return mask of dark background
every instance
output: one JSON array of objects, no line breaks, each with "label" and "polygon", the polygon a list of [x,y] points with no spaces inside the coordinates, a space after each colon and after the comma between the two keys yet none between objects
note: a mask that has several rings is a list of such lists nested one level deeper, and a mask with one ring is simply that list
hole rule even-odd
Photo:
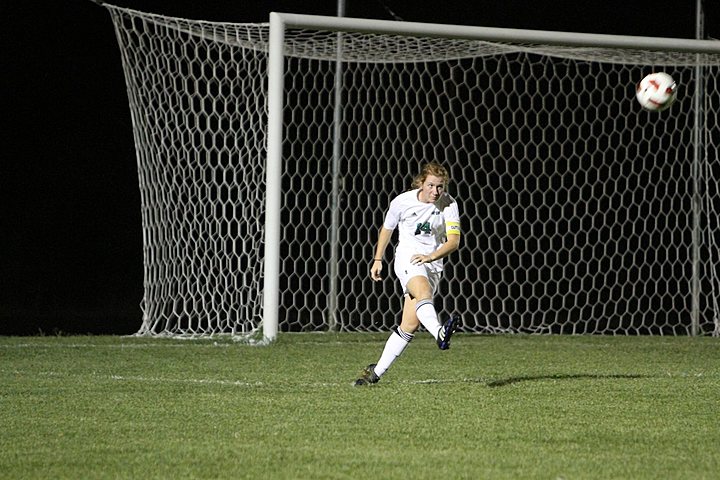
[{"label": "dark background", "polygon": [[[119,51],[108,11],[88,0],[47,2],[4,1],[0,9],[2,21],[2,114],[4,118],[0,168],[0,239],[0,335],[80,333],[109,334],[133,334],[140,326],[143,288],[140,204],[133,138]],[[429,1],[425,0],[347,0],[346,16],[428,22],[616,34],[691,38],[695,36],[695,0],[574,1],[524,0]],[[267,22],[269,11],[336,15],[337,1],[259,1],[117,0],[117,5],[164,15],[203,20],[238,22]],[[706,35],[720,38],[720,7],[706,1]]]}]

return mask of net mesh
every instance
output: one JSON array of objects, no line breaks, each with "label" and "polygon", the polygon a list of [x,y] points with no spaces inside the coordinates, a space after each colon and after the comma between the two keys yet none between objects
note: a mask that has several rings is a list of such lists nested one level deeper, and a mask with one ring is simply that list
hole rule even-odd
[{"label": "net mesh", "polygon": [[[448,165],[452,178],[450,192],[459,200],[463,216],[461,249],[449,259],[436,308],[462,313],[464,331],[481,333],[718,334],[718,254],[720,192],[718,55],[500,44],[475,41],[384,35],[288,30],[286,44],[281,263],[279,329],[283,331],[383,331],[399,322],[402,298],[393,275],[378,284],[367,275],[377,233],[390,199],[407,188],[422,161],[438,160]],[[144,238],[145,288],[141,334],[201,335],[225,333],[253,335],[262,320],[268,25],[203,22],[157,16],[106,5],[113,17],[125,71],[137,149]],[[673,75],[682,89],[675,106],[660,115],[642,111],[633,98],[636,81],[659,68]],[[335,75],[338,57],[342,59],[342,109],[335,115]],[[702,110],[697,117],[694,97],[698,80]],[[339,117],[340,149],[332,143]],[[338,164],[333,161],[333,150],[342,152]]]}]

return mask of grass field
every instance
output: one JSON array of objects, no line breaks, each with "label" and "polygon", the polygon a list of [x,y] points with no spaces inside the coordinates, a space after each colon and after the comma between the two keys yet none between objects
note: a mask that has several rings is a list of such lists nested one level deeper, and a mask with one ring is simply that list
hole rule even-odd
[{"label": "grass field", "polygon": [[705,337],[483,336],[457,335],[450,351],[440,352],[428,334],[421,334],[377,386],[356,388],[351,384],[363,366],[378,359],[386,334],[286,334],[270,347],[251,347],[218,340],[186,340],[110,337],[0,337],[0,478],[103,478],[400,479],[605,478],[628,479],[720,479],[720,339]]}]

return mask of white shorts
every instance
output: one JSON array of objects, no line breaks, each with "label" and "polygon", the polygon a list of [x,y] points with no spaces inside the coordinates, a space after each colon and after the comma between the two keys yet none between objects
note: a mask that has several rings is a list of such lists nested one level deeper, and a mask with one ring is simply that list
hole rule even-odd
[{"label": "white shorts", "polygon": [[403,290],[403,294],[408,294],[407,285],[411,278],[418,276],[422,276],[428,279],[429,282],[432,289],[433,296],[436,294],[439,283],[442,277],[442,270],[438,271],[431,267],[432,264],[428,264],[414,265],[407,259],[400,258],[396,257],[394,261],[394,271],[400,282]]}]

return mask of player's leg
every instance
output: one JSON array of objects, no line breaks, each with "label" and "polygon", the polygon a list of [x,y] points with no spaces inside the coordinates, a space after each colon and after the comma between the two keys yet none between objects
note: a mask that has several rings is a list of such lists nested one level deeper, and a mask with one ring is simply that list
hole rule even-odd
[{"label": "player's leg", "polygon": [[425,275],[417,275],[408,280],[407,286],[407,290],[414,301],[416,321],[422,324],[429,333],[437,340],[441,327],[433,302],[433,287],[430,282],[429,278]]},{"label": "player's leg", "polygon": [[378,363],[368,365],[355,382],[356,386],[373,384],[378,382],[380,378],[390,367],[414,338],[414,334],[421,324],[432,334],[441,350],[449,348],[449,340],[457,325],[455,317],[451,317],[444,325],[440,325],[432,300],[442,274],[430,272],[423,266],[412,265],[409,260],[405,261],[395,258],[395,272],[399,279],[405,293],[401,325],[392,332],[386,343]]},{"label": "player's leg", "polygon": [[416,314],[416,307],[417,301],[408,294],[405,294],[401,322],[400,326],[403,331],[409,333],[414,334],[420,326],[420,323]]},{"label": "player's leg", "polygon": [[427,276],[423,275],[413,277],[408,281],[407,288],[408,292],[415,298],[415,303],[416,315],[419,322],[432,334],[441,350],[449,349],[451,337],[456,330],[459,324],[459,317],[455,315],[451,315],[442,325],[439,322],[437,312],[432,301],[439,279],[439,275],[430,273]]},{"label": "player's leg", "polygon": [[404,298],[403,313],[400,326],[392,332],[388,339],[378,362],[365,369],[369,375],[370,383],[375,383],[390,367],[414,338],[414,334],[422,323],[438,342],[449,339],[449,335],[445,334],[438,320],[432,301],[432,297],[434,289],[428,277],[421,275],[410,278],[405,287],[408,292]]},{"label": "player's leg", "polygon": [[385,345],[382,353],[377,363],[369,365],[363,371],[360,378],[356,381],[355,385],[366,385],[378,382],[382,376],[402,353],[414,337],[414,333],[420,325],[415,314],[415,301],[409,296],[405,294],[401,325],[392,331]]},{"label": "player's leg", "polygon": [[414,333],[420,325],[415,314],[415,301],[406,295],[403,308],[403,313],[401,323],[391,334],[387,341],[381,356],[374,369],[375,373],[379,376],[382,376],[402,353],[414,337]]}]

